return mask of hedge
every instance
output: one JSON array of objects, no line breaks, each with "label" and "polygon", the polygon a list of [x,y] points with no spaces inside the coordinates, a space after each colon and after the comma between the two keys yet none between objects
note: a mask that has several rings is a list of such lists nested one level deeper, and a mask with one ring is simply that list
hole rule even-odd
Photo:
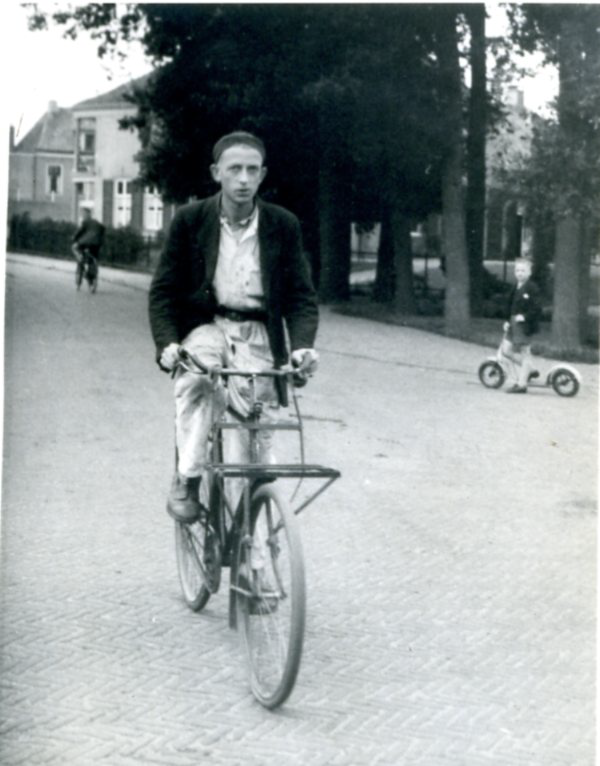
[{"label": "hedge", "polygon": [[[32,220],[29,213],[25,212],[11,216],[8,227],[8,249],[14,252],[24,252],[44,254],[66,258],[70,258],[72,240],[77,227],[74,223],[49,219]],[[150,246],[138,232],[130,227],[115,228],[107,227],[103,246],[100,255],[100,261],[112,265],[141,266],[148,265],[150,257]]]}]

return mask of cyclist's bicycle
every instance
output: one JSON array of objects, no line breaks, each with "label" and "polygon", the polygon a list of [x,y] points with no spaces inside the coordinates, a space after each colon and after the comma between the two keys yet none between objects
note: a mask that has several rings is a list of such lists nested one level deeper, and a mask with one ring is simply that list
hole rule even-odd
[{"label": "cyclist's bicycle", "polygon": [[95,294],[98,284],[98,276],[99,270],[97,258],[93,255],[88,246],[82,245],[74,244],[72,250],[77,260],[75,276],[75,282],[77,290],[79,290],[84,279],[87,281],[90,292]]},{"label": "cyclist's bicycle", "polygon": [[[184,599],[191,610],[200,611],[220,587],[222,568],[229,567],[229,625],[240,632],[249,671],[251,689],[257,700],[267,708],[274,708],[283,703],[292,691],[300,665],[303,642],[306,604],[303,553],[296,515],[305,508],[340,476],[339,471],[319,465],[305,463],[302,419],[293,385],[294,373],[288,370],[253,371],[223,368],[209,373],[219,375],[225,384],[234,375],[248,380],[250,412],[246,419],[231,414],[218,421],[212,429],[209,460],[200,485],[200,499],[207,512],[194,523],[174,522],[178,572]],[[267,422],[262,419],[263,403],[256,396],[257,380],[262,377],[281,380],[293,394],[294,418]],[[260,462],[260,432],[279,430],[295,431],[299,435],[300,461],[293,464],[275,464]],[[294,509],[279,490],[281,479],[322,479],[321,485]],[[224,460],[224,434],[229,429],[245,432],[248,440],[248,463],[229,463]],[[188,371],[203,375],[209,372],[196,357],[181,348],[180,364]],[[232,501],[232,487],[236,482],[243,487],[239,501]]]}]

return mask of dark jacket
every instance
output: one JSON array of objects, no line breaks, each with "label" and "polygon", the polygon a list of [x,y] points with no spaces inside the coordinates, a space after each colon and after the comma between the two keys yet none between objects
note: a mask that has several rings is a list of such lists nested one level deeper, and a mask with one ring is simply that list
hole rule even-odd
[{"label": "dark jacket", "polygon": [[76,231],[73,237],[73,242],[82,245],[90,245],[97,248],[101,247],[104,241],[105,227],[99,222],[92,217],[83,221]]},{"label": "dark jacket", "polygon": [[513,317],[520,314],[524,316],[523,331],[525,335],[530,336],[539,331],[539,323],[541,315],[541,303],[539,289],[535,283],[529,279],[520,287],[514,287],[510,295],[510,307],[507,318],[509,320]]},{"label": "dark jacket", "polygon": [[[213,321],[216,308],[216,301],[212,285],[217,261],[220,236],[219,194],[207,199],[186,205],[178,210],[172,222],[165,246],[151,284],[149,298],[149,316],[158,359],[163,349],[172,342],[180,343],[194,327]],[[292,350],[313,347],[318,323],[318,310],[308,264],[303,252],[299,222],[295,216],[283,208],[258,200],[260,214],[258,231],[261,269],[267,316],[266,325],[275,366],[286,364],[288,357],[285,338],[284,323],[287,329]]]}]

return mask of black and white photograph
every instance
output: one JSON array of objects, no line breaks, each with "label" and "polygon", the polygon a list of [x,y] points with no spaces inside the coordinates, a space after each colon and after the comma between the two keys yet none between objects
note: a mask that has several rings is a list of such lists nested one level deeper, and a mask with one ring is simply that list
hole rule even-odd
[{"label": "black and white photograph", "polygon": [[0,763],[4,766],[587,766],[596,764],[598,419],[600,283],[600,3],[301,2],[27,3],[8,0],[2,5],[4,125],[1,208],[5,242],[1,274],[3,431],[0,524]]}]

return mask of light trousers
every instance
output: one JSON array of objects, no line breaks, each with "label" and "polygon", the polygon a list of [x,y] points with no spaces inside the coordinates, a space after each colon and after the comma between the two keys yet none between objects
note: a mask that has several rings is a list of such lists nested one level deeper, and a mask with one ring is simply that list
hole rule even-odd
[{"label": "light trousers", "polygon": [[[249,414],[250,384],[246,378],[230,377],[226,388],[220,378],[211,381],[208,376],[195,374],[179,367],[176,373],[174,386],[175,402],[175,425],[179,473],[187,477],[200,477],[207,461],[209,437],[214,423],[224,417],[227,405],[244,418]],[[236,322],[217,316],[212,323],[195,328],[181,344],[207,366],[218,366],[257,371],[273,368],[273,361],[265,325],[256,321]],[[224,449],[226,462],[246,462],[248,458],[248,432],[230,429],[225,432]],[[256,383],[256,398],[264,403],[263,420],[273,418],[278,405],[273,378],[257,378]],[[262,430],[259,434],[259,458],[261,462],[272,462],[271,446],[272,432]]]},{"label": "light trousers", "polygon": [[533,368],[530,344],[522,344],[517,347],[506,338],[502,343],[501,348],[501,352],[506,364],[508,382],[521,387],[527,387],[530,374]]}]

